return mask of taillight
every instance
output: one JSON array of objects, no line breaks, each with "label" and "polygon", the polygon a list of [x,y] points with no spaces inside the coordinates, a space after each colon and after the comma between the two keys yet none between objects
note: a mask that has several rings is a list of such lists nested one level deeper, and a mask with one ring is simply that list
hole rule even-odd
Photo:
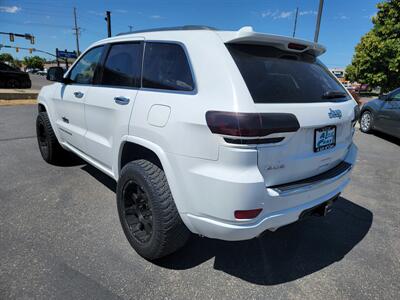
[{"label": "taillight", "polygon": [[260,208],[256,209],[250,210],[236,210],[234,213],[235,218],[238,219],[251,219],[255,218],[261,213],[262,209]]},{"label": "taillight", "polygon": [[259,137],[266,136],[273,133],[290,132],[294,132],[298,130],[300,126],[297,119],[293,114],[287,113],[242,113],[232,112],[208,111],[206,114],[206,121],[212,133],[219,134],[226,136],[241,137]]}]

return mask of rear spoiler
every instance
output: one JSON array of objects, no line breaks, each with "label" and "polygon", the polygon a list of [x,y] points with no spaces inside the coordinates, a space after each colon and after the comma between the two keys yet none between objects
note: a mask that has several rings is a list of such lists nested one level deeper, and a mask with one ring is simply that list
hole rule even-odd
[{"label": "rear spoiler", "polygon": [[223,41],[225,43],[247,44],[264,45],[269,45],[280,49],[286,51],[299,53],[303,52],[307,52],[312,54],[316,56],[319,56],[326,52],[326,48],[320,44],[311,42],[304,40],[286,37],[284,36],[260,33],[254,32],[252,27],[246,26],[235,32],[231,31],[217,31],[217,33]]}]

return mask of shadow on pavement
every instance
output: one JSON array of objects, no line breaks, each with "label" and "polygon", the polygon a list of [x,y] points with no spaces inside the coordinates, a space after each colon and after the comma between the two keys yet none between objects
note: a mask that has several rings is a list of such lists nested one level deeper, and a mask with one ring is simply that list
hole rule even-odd
[{"label": "shadow on pavement", "polygon": [[363,239],[371,227],[373,215],[370,211],[341,197],[335,204],[332,212],[324,218],[313,217],[287,226],[279,229],[275,232],[268,231],[258,238],[246,241],[234,242],[229,242],[205,238],[195,237],[181,250],[165,258],[158,260],[156,264],[169,269],[182,270],[195,267],[214,257],[214,268],[252,283],[262,285],[274,285],[296,280],[320,270],[340,260]]},{"label": "shadow on pavement", "polygon": [[80,168],[89,174],[93,177],[100,182],[110,190],[115,193],[116,191],[116,181],[110,177],[94,167],[88,164],[86,164]]},{"label": "shadow on pavement", "polygon": [[[340,260],[348,253],[363,239],[370,229],[373,218],[372,212],[344,198],[340,197],[335,203],[332,211],[327,217],[312,217],[289,225],[279,229],[275,232],[266,231],[262,236],[248,241],[230,242],[193,236],[186,246],[174,254],[156,261],[154,263],[165,268],[177,270],[184,270],[193,268],[214,257],[214,268],[252,283],[263,285],[275,285],[295,280],[316,272]],[[112,191],[116,192],[116,181],[90,165],[86,165],[81,168],[99,181]]]},{"label": "shadow on pavement", "polygon": [[82,165],[86,165],[87,163],[82,159],[76,155],[70,152],[65,152],[65,154],[58,162],[54,163],[53,164],[53,165],[63,167],[69,167]]},{"label": "shadow on pavement", "polygon": [[380,138],[397,145],[400,146],[400,139],[387,134],[382,132],[374,131],[373,133],[376,137]]}]

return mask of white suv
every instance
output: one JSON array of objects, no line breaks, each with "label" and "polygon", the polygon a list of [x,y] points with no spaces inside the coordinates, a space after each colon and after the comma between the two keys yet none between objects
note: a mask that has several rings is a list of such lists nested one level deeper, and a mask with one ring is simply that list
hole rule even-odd
[{"label": "white suv", "polygon": [[47,78],[57,82],[42,89],[38,98],[37,132],[40,151],[45,161],[52,163],[65,156],[67,150],[76,154],[117,181],[117,207],[122,226],[128,240],[137,252],[148,259],[155,259],[171,253],[183,246],[192,232],[207,237],[234,241],[254,238],[267,230],[274,230],[310,214],[325,214],[349,181],[349,173],[355,162],[357,149],[352,140],[358,112],[356,102],[317,57],[326,51],[321,45],[302,40],[253,32],[250,26],[236,31],[219,31],[209,27],[185,26],[124,34],[96,42],[84,52],[65,75],[60,68],[50,68]]}]

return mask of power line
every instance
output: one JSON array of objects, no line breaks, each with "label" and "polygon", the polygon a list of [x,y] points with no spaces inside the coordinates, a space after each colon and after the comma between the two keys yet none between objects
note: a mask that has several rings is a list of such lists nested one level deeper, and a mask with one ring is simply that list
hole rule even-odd
[{"label": "power line", "polygon": [[39,52],[44,53],[51,56],[57,57],[57,56],[49,52],[42,50],[41,50],[34,48],[30,48],[14,46],[0,44],[0,49],[3,48],[12,48],[17,50],[17,53],[20,49],[23,50],[27,50],[31,52]]}]

